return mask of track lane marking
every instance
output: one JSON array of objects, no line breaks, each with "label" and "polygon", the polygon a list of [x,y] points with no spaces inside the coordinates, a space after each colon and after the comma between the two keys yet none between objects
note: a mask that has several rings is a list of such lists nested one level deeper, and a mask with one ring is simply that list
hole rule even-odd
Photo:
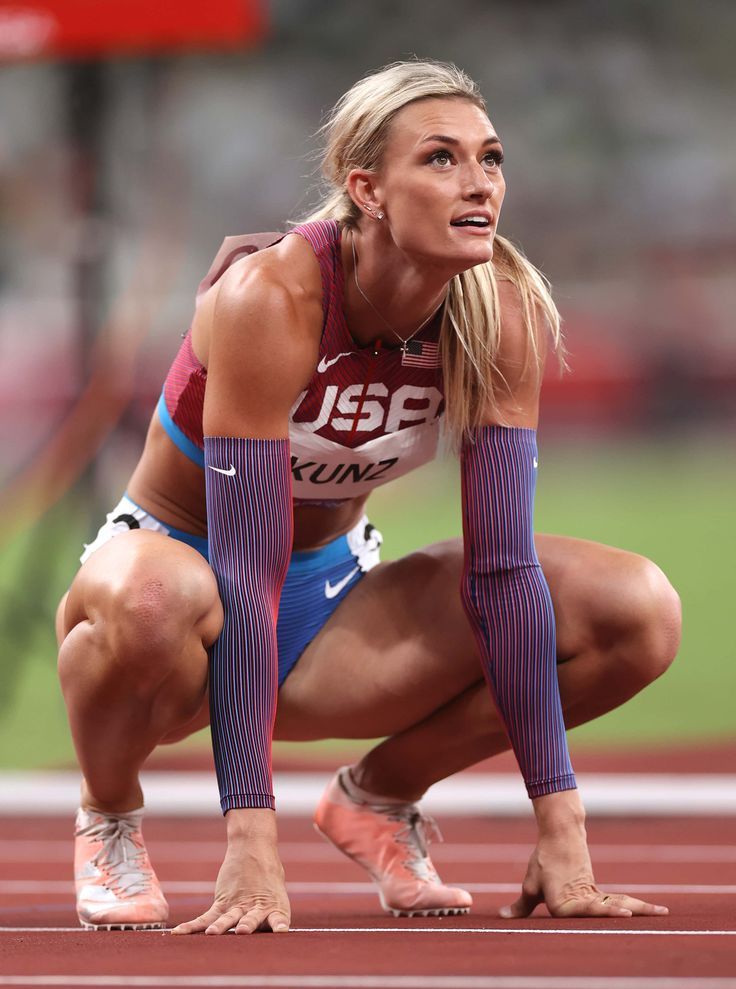
[{"label": "track lane marking", "polygon": [[[629,817],[633,814],[652,817],[685,816],[693,818],[736,813],[736,776],[727,774],[693,773],[579,773],[577,779],[585,798],[587,816]],[[529,801],[520,775],[512,773],[471,772],[458,774],[431,786],[424,800],[428,812],[454,817],[492,813],[495,818],[530,814]],[[77,770],[67,771],[0,771],[0,810],[4,816],[50,816],[74,812],[78,804],[80,775]],[[149,812],[165,815],[216,818],[220,813],[216,781],[212,772],[143,771],[142,781]],[[332,774],[325,772],[278,772],[274,773],[274,785],[280,817],[310,816]]]},{"label": "track lane marking", "polygon": [[[694,895],[736,895],[736,884],[650,884],[632,883],[601,883],[607,893]],[[292,895],[331,895],[342,896],[376,894],[376,888],[372,882],[332,882],[286,881],[287,891]],[[30,894],[35,895],[57,894],[66,895],[75,888],[71,880],[0,880],[0,895]],[[176,895],[199,894],[214,894],[214,881],[161,881],[165,893]],[[459,880],[456,884],[472,893],[509,895],[519,893],[521,882],[501,883],[467,883]]]},{"label": "track lane marking", "polygon": [[168,976],[164,975],[14,976],[0,976],[0,986],[88,986],[219,987],[238,987],[258,989],[735,989],[736,980],[729,978],[647,977],[463,976],[387,975],[304,975]]},{"label": "track lane marking", "polygon": [[[291,933],[326,934],[417,934],[466,935],[470,934],[497,935],[601,936],[685,936],[730,937],[736,936],[736,930],[649,929],[565,928],[497,928],[475,927],[456,928],[426,927],[408,927],[365,927],[291,928]],[[127,932],[110,932],[86,931],[80,927],[13,927],[1,926],[0,933],[74,933],[92,937],[101,937],[108,933],[118,937]],[[170,933],[171,929],[128,932],[136,935],[160,935]]]}]

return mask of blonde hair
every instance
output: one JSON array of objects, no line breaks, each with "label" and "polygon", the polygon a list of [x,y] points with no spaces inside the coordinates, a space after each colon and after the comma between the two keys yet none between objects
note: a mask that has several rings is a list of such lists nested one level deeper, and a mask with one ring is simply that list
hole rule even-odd
[{"label": "blonde hair", "polygon": [[[561,350],[560,318],[544,277],[510,241],[497,235],[494,241],[494,257],[451,278],[440,335],[448,430],[456,445],[477,427],[488,410],[498,411],[497,391],[506,384],[497,364],[501,333],[498,280],[507,280],[516,287],[527,340],[525,372],[530,366],[541,377],[543,360],[539,346],[540,318],[550,328],[555,349]],[[427,60],[395,62],[361,79],[338,101],[320,132],[326,137],[321,169],[328,188],[320,207],[306,218],[306,222],[334,218],[343,228],[354,229],[362,215],[344,186],[349,172],[355,168],[377,170],[381,164],[392,119],[403,107],[418,100],[433,98],[463,98],[486,112],[486,104],[476,83],[463,71],[451,64]]]}]

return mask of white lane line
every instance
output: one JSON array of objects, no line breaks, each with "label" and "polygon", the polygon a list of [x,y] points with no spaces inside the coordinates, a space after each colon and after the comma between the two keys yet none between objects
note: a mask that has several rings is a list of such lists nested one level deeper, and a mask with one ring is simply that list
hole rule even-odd
[{"label": "white lane line", "polygon": [[[413,934],[468,935],[534,935],[594,937],[601,936],[648,936],[729,937],[736,936],[736,930],[675,930],[638,928],[634,929],[578,928],[487,928],[483,927],[455,928],[406,926],[402,927],[314,928],[291,928],[291,934]],[[116,938],[123,936],[123,932],[104,932],[86,931],[79,927],[14,927],[0,926],[0,933],[73,933],[93,937],[112,936]],[[162,930],[127,932],[128,935],[161,935],[170,933],[170,929]]]},{"label": "white lane line", "polygon": [[[612,862],[723,863],[736,862],[736,843],[732,845],[694,845],[605,844],[589,846],[594,862]],[[533,843],[497,843],[490,841],[486,843],[446,842],[432,845],[432,857],[435,862],[470,863],[480,862],[499,863],[526,863],[533,848]],[[64,862],[72,860],[72,840],[16,839],[0,839],[0,861]],[[226,841],[162,841],[155,839],[146,842],[149,851],[156,862],[181,862],[194,858],[200,861],[222,861],[226,847]],[[279,850],[282,860],[292,862],[337,862],[345,860],[335,849],[324,842],[287,842],[279,842]]]},{"label": "white lane line", "polygon": [[654,929],[604,929],[516,928],[342,928],[322,929],[294,928],[295,933],[388,933],[455,934],[532,935],[591,936],[736,936],[736,930],[676,930]]},{"label": "white lane line", "polygon": [[[696,817],[736,813],[736,776],[724,774],[582,774],[577,775],[588,816],[629,817],[634,814],[659,817],[673,815]],[[531,817],[530,804],[519,774],[459,773],[430,787],[423,802],[428,812],[454,816],[482,815]],[[80,776],[74,771],[43,771],[33,772],[5,771],[0,774],[0,809],[3,815],[24,815],[44,816],[73,813],[78,803]],[[143,772],[142,779],[148,809],[151,813],[179,816],[217,817],[221,814],[214,773]],[[331,777],[328,773],[277,773],[273,775],[277,806],[280,816],[302,816],[311,814]]]},{"label": "white lane line", "polygon": [[0,985],[17,986],[153,986],[180,987],[251,987],[267,989],[381,989],[735,989],[736,980],[728,978],[640,977],[574,977],[526,976],[453,976],[401,975],[371,975],[199,976],[0,976]]},{"label": "white lane line", "polygon": [[[615,884],[601,883],[606,892],[615,893],[644,894],[723,895],[736,894],[736,884],[645,884],[632,882]],[[343,896],[372,894],[376,892],[376,888],[372,882],[295,882],[286,883],[288,892],[292,895],[328,895]],[[0,880],[0,894],[15,894],[44,895],[67,894],[73,891],[73,880],[48,881],[44,880]],[[162,881],[165,893],[178,895],[195,894],[212,894],[214,890],[214,881]],[[470,883],[458,881],[458,885],[472,893],[495,894],[517,894],[520,889],[520,882],[502,883]]]}]

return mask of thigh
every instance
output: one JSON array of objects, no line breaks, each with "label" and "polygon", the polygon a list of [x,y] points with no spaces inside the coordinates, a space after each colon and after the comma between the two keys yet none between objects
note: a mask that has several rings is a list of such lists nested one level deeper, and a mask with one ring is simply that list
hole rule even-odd
[{"label": "thigh", "polygon": [[638,617],[643,596],[648,596],[648,586],[652,580],[663,576],[656,566],[640,555],[591,541],[564,536],[537,534],[535,540],[539,559],[549,586],[555,613],[558,662],[563,662],[594,648],[609,645],[612,639],[619,637]]},{"label": "thigh", "polygon": [[325,737],[373,737],[395,733],[421,720],[483,677],[473,635],[461,605],[459,589],[462,566],[462,547],[458,539],[433,545],[397,561],[382,563],[367,573],[340,605],[306,650],[280,689],[276,723],[276,738],[305,739]]},{"label": "thigh", "polygon": [[[307,739],[325,737],[371,737],[393,734],[423,719],[484,677],[475,640],[459,596],[464,555],[460,539],[436,544],[400,560],[380,565],[368,574],[342,604],[306,650],[280,691],[275,737],[287,739]],[[612,614],[626,615],[629,579],[638,556],[588,541],[559,536],[538,535],[536,539],[539,556],[551,593],[555,614],[559,662],[580,654],[610,627]]]}]

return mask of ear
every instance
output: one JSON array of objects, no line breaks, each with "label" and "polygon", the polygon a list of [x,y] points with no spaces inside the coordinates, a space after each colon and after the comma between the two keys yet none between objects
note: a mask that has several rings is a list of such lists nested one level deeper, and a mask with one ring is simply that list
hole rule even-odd
[{"label": "ear", "polygon": [[365,215],[372,218],[376,218],[376,214],[381,208],[376,189],[377,181],[377,176],[375,172],[368,170],[355,168],[349,172],[346,182],[346,189],[352,200]]}]

